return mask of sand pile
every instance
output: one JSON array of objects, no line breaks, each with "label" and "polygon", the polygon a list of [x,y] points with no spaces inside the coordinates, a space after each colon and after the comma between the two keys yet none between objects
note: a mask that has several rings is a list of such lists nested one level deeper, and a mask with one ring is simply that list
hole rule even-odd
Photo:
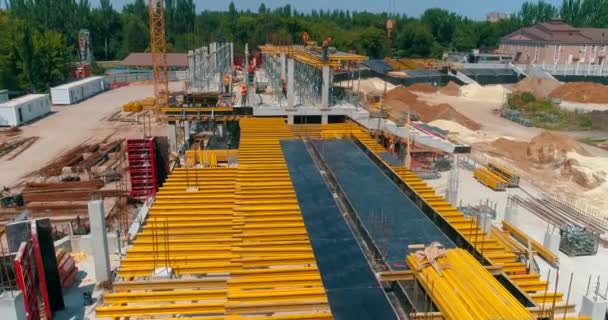
[{"label": "sand pile", "polygon": [[[490,155],[512,160],[522,170],[528,172],[532,169],[546,169],[553,170],[558,169],[562,177],[566,178],[587,189],[596,188],[606,180],[606,172],[608,172],[608,161],[601,158],[590,157],[583,147],[574,139],[550,132],[545,131],[533,138],[529,143],[521,141],[500,138],[493,141],[474,144],[476,150],[488,153]],[[604,163],[604,167],[598,166],[598,161]]]},{"label": "sand pile", "polygon": [[570,152],[572,153],[568,153],[568,158],[560,171],[561,175],[582,186],[588,189],[594,189],[605,183],[608,170],[607,162],[605,160],[603,166],[595,164],[594,158],[588,157],[584,157],[576,153]]},{"label": "sand pile", "polygon": [[418,92],[427,93],[434,93],[438,91],[438,88],[426,83],[416,83],[412,85],[407,87],[409,90]]},{"label": "sand pile", "polygon": [[386,101],[391,100],[395,100],[405,102],[413,102],[417,100],[418,99],[417,95],[411,92],[410,90],[405,87],[400,85],[391,90],[387,91],[387,92],[384,97],[385,102]]},{"label": "sand pile", "polygon": [[608,102],[608,86],[596,83],[586,82],[573,82],[569,83],[566,83],[558,87],[549,94],[550,97],[574,102],[591,103],[603,104]]},{"label": "sand pile", "polygon": [[504,100],[506,96],[510,91],[501,85],[496,85],[482,86],[477,83],[471,83],[460,88],[461,95],[464,97],[475,100],[482,100],[500,103]]},{"label": "sand pile", "polygon": [[449,96],[460,96],[461,92],[460,91],[460,86],[458,85],[452,81],[450,81],[447,85],[440,90],[439,91],[441,94]]},{"label": "sand pile", "polygon": [[529,77],[520,81],[512,87],[513,93],[518,93],[529,92],[533,94],[536,98],[545,98],[549,96],[549,94],[562,85],[562,83],[553,79]]},{"label": "sand pile", "polygon": [[386,93],[384,100],[387,106],[391,108],[390,114],[393,119],[397,119],[404,113],[411,111],[419,114],[422,122],[431,122],[438,119],[443,119],[456,122],[466,127],[471,130],[478,130],[482,127],[478,123],[465,116],[457,111],[451,106],[447,104],[434,105],[430,105],[418,99],[417,96],[405,87],[400,86]]},{"label": "sand pile", "polygon": [[[369,78],[367,79],[363,79],[359,81],[355,81],[353,85],[353,89],[356,93],[358,89],[359,91],[366,95],[381,95],[384,93],[385,81],[379,78]],[[387,82],[386,85],[387,91],[396,88],[393,84]],[[346,82],[343,82],[343,85],[346,86]]]}]

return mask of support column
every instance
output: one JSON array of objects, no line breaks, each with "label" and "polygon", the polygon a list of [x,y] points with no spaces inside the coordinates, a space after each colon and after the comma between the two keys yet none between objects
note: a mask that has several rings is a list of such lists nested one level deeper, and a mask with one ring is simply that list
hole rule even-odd
[{"label": "support column", "polygon": [[295,107],[295,102],[294,81],[294,59],[288,59],[287,81],[287,108],[290,109],[294,109]]},{"label": "support column", "polygon": [[170,149],[170,152],[177,152],[177,142],[176,125],[174,121],[170,121],[168,124],[167,133]]},{"label": "support column", "polygon": [[558,254],[560,241],[561,241],[561,235],[557,232],[551,230],[547,230],[544,236],[544,238],[543,245],[548,249],[555,254]]},{"label": "support column", "polygon": [[233,42],[230,42],[230,67],[233,68],[234,64],[234,47]]},{"label": "support column", "polygon": [[286,75],[286,54],[283,52],[281,52],[280,55],[281,76],[282,79],[285,79]]},{"label": "support column", "polygon": [[193,50],[189,50],[188,53],[188,79],[190,82],[190,86],[193,86],[194,84],[195,63],[194,56],[194,52]]},{"label": "support column", "polygon": [[91,233],[90,231],[91,239],[91,249],[95,254],[93,255],[95,271],[95,279],[97,283],[103,282],[111,280],[110,274],[110,265],[108,247],[106,226],[103,199],[98,200],[91,200],[88,204],[88,210]]},{"label": "support column", "polygon": [[322,78],[323,82],[322,84],[321,107],[321,114],[322,118],[321,120],[322,124],[328,124],[329,98],[329,91],[330,69],[329,65],[324,65],[322,68]]},{"label": "support column", "polygon": [[190,136],[190,121],[186,120],[184,122],[184,140],[187,141],[189,140]]},{"label": "support column", "polygon": [[591,318],[591,320],[604,320],[608,311],[608,301],[604,298],[594,292],[590,292],[583,296],[581,307],[580,316],[587,316]]}]

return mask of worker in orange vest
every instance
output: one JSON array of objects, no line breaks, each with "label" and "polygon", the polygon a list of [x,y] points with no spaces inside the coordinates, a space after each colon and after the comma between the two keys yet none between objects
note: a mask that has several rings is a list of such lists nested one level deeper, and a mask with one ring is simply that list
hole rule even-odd
[{"label": "worker in orange vest", "polygon": [[231,82],[230,75],[228,74],[226,74],[223,79],[225,91],[226,94],[230,93],[230,80]]},{"label": "worker in orange vest", "polygon": [[247,87],[244,83],[241,87],[240,94],[241,92],[241,99],[242,107],[244,107],[246,106],[247,94]]},{"label": "worker in orange vest", "polygon": [[326,37],[322,44],[322,58],[323,62],[327,62],[329,59],[329,47],[331,43],[334,40],[330,37]]},{"label": "worker in orange vest", "polygon": [[309,36],[307,32],[306,31],[303,33],[303,37],[304,45],[308,45],[307,44],[309,40]]}]

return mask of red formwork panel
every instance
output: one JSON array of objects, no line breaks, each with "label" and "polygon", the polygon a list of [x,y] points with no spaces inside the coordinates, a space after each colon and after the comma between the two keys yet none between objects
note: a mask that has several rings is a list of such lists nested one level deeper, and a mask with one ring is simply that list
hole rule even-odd
[{"label": "red formwork panel", "polygon": [[36,287],[36,281],[34,276],[33,267],[34,262],[31,260],[32,254],[32,246],[23,241],[20,246],[14,261],[14,265],[17,283],[19,288],[23,295],[24,301],[24,306],[27,320],[37,320],[41,319],[39,306],[38,293]]},{"label": "red formwork panel", "polygon": [[141,139],[127,139],[127,156],[129,168],[129,173],[131,185],[130,192],[130,196],[133,198],[142,200],[154,195],[157,190],[156,162],[154,138],[145,138]]},{"label": "red formwork panel", "polygon": [[44,272],[44,268],[42,260],[42,256],[40,248],[40,244],[38,239],[38,235],[36,223],[32,222],[31,232],[32,238],[32,242],[34,255],[38,276],[40,291],[42,297],[44,308],[45,313],[47,316],[46,318],[50,320],[52,318],[52,314],[46,282],[46,277]]}]

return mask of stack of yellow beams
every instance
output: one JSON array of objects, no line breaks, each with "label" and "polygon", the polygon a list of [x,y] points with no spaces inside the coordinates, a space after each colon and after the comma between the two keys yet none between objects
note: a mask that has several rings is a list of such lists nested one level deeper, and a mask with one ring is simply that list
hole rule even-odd
[{"label": "stack of yellow beams", "polygon": [[[124,280],[115,285],[114,292],[104,295],[105,305],[97,308],[97,317],[129,317],[133,319],[148,319],[154,316],[196,315],[201,319],[331,319],[327,298],[308,238],[280,146],[279,139],[292,137],[283,119],[257,119],[253,121],[243,121],[241,137],[242,164],[237,168],[176,169],[161,188],[151,209],[149,218],[122,263],[118,275]],[[171,267],[174,274],[185,277],[181,279],[149,280],[154,270]]]},{"label": "stack of yellow beams", "polygon": [[[461,249],[452,249],[446,251],[446,256],[438,259],[438,264],[448,266],[439,274],[436,269],[430,266],[424,268],[420,271],[415,272],[415,277],[429,295],[442,314],[443,319],[450,320],[460,320],[507,319],[536,319],[533,315],[520,303],[480,264],[467,252]],[[411,270],[417,270],[421,263],[413,253],[407,257],[406,261]]]},{"label": "stack of yellow beams", "polygon": [[239,167],[236,183],[237,187],[234,210],[235,218],[242,223],[238,235],[240,242],[233,247],[233,252],[239,256],[239,261],[243,267],[241,271],[233,272],[228,282],[228,293],[227,314],[265,313],[278,310],[308,314],[313,318],[325,319],[331,317],[327,299],[301,214],[279,140],[293,138],[284,118],[251,118],[240,120],[241,138],[239,153]]}]

